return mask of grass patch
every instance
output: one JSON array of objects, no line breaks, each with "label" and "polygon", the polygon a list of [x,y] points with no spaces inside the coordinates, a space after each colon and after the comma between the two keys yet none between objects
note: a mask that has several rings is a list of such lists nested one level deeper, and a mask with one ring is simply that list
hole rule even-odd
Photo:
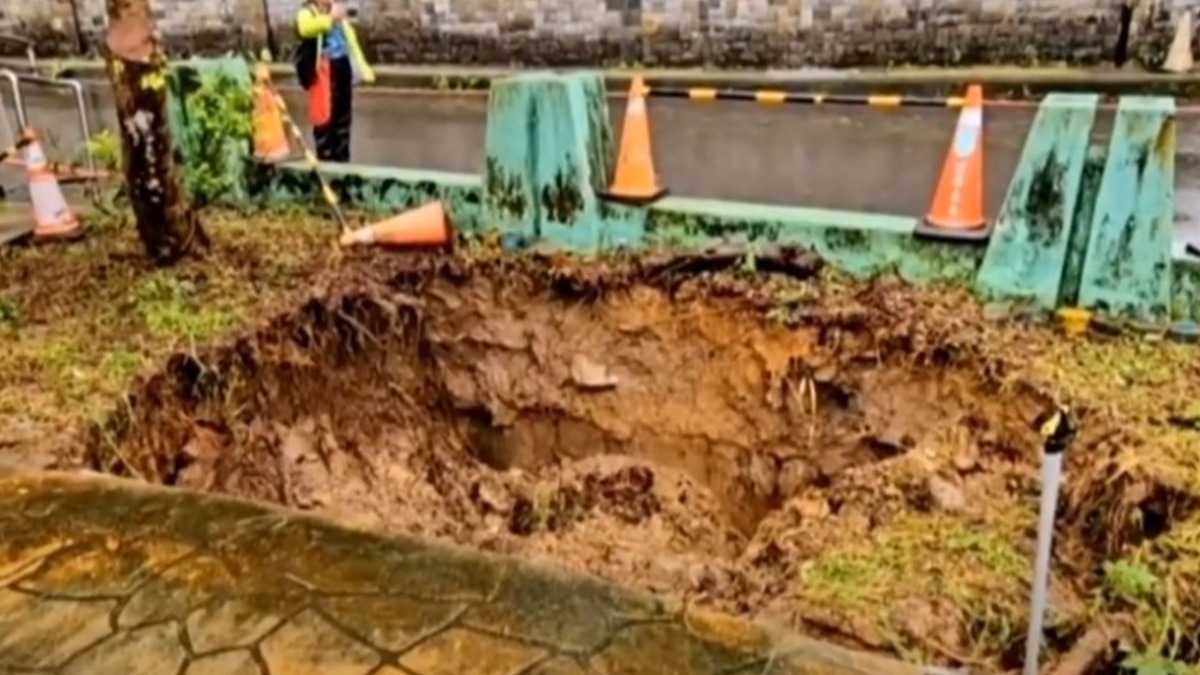
[{"label": "grass patch", "polygon": [[313,217],[286,214],[250,215],[214,211],[206,213],[206,225],[217,245],[208,257],[163,270],[148,266],[131,228],[98,227],[86,241],[68,246],[8,247],[0,251],[0,338],[5,344],[0,360],[0,448],[15,447],[46,454],[67,450],[79,423],[105,414],[135,378],[172,351],[193,349],[245,329],[268,316],[285,310],[290,302],[309,289],[317,274],[337,262],[333,227]]},{"label": "grass patch", "polygon": [[[1024,533],[1036,521],[1032,510],[1014,509],[984,524],[943,513],[908,513],[875,530],[869,538],[829,550],[802,565],[797,579],[799,595],[804,603],[834,622],[850,623],[876,641],[917,662],[952,661],[985,667],[1024,637],[1018,630],[1027,611],[1030,560]],[[970,645],[970,652],[963,653],[961,645]]]},{"label": "grass patch", "polygon": [[[1125,662],[1126,671],[1140,675],[1181,675],[1200,672],[1200,643],[1195,636],[1200,628],[1200,404],[1200,351],[1195,347],[1126,336],[1117,340],[1051,343],[1043,346],[1029,368],[1057,381],[1070,396],[1095,408],[1098,418],[1109,420],[1116,447],[1110,456],[1076,468],[1076,473],[1094,471],[1115,492],[1124,487],[1124,504],[1115,504],[1106,526],[1113,532],[1123,529],[1144,533],[1144,537],[1111,551],[1090,580],[1096,615],[1127,617],[1132,638],[1128,646],[1135,654]],[[1154,504],[1150,511],[1133,502],[1138,499]],[[1100,509],[1103,500],[1080,496]]]},{"label": "grass patch", "polygon": [[[1140,675],[1194,673],[1200,649],[1200,485],[1200,352],[1197,347],[1134,334],[1073,340],[1046,326],[981,321],[982,310],[958,290],[930,288],[897,313],[915,317],[942,316],[936,323],[945,332],[928,338],[933,345],[947,339],[998,364],[996,373],[1005,387],[1033,386],[1054,393],[1081,412],[1080,438],[1068,458],[1065,509],[1060,514],[1055,560],[1058,615],[1050,618],[1055,635],[1068,636],[1106,618],[1131,624],[1126,671]],[[817,625],[843,629],[919,661],[955,662],[986,673],[1014,665],[1027,623],[1037,501],[1036,489],[1024,489],[988,503],[986,521],[955,514],[906,513],[891,522],[873,523],[868,540],[830,549],[801,564],[792,590],[813,612]],[[858,295],[862,288],[851,282],[833,295]],[[1037,462],[1036,448],[1030,448],[1028,462]]]},{"label": "grass patch", "polygon": [[[1147,673],[1164,664],[1188,662],[1195,667],[1197,646],[1196,629],[1200,621],[1200,519],[1192,517],[1180,523],[1165,535],[1130,550],[1125,557],[1106,562],[1103,568],[1103,583],[1100,593],[1100,604],[1105,611],[1130,615],[1135,647],[1139,652],[1134,670]],[[1161,672],[1171,673],[1176,672],[1169,669]]]}]

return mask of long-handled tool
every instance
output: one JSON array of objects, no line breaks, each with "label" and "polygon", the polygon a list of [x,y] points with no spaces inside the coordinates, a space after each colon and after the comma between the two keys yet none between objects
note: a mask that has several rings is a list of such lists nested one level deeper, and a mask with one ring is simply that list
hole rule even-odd
[{"label": "long-handled tool", "polygon": [[1048,601],[1048,592],[1050,577],[1050,565],[1058,498],[1061,485],[1063,460],[1066,449],[1074,439],[1076,428],[1069,409],[1059,403],[1055,408],[1040,415],[1035,423],[1043,440],[1042,488],[1040,506],[1037,546],[1030,607],[1029,629],[1027,635],[1023,675],[1037,675],[1044,622]]},{"label": "long-handled tool", "polygon": [[343,233],[348,232],[350,227],[339,204],[338,198],[321,172],[318,159],[308,146],[301,131],[288,112],[286,104],[272,84],[268,81],[260,81],[261,85],[268,88],[292,137],[303,151],[306,162],[320,186],[323,198],[333,213]]}]

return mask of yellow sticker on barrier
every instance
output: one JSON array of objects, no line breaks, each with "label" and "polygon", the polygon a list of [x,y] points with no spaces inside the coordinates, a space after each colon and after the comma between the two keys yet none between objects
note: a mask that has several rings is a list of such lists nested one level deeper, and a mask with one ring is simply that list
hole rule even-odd
[{"label": "yellow sticker on barrier", "polygon": [[716,100],[717,96],[717,90],[710,88],[693,88],[688,90],[688,95],[691,100],[709,101]]},{"label": "yellow sticker on barrier", "polygon": [[867,97],[867,102],[869,106],[878,107],[898,107],[902,105],[902,97],[897,95],[872,95]]},{"label": "yellow sticker on barrier", "polygon": [[786,102],[787,95],[786,92],[778,91],[763,90],[756,92],[755,98],[756,102],[765,103],[777,104]]}]

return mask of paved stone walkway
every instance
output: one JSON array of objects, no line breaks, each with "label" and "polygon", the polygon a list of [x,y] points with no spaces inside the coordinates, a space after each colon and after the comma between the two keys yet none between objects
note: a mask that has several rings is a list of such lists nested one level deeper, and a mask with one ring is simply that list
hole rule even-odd
[{"label": "paved stone walkway", "polygon": [[676,608],[589,577],[562,574],[516,561],[404,538],[384,538],[271,507],[88,475],[0,470],[0,671],[98,675],[368,675],[547,675],[800,674],[920,675],[924,670],[795,636],[775,635],[733,618]]}]

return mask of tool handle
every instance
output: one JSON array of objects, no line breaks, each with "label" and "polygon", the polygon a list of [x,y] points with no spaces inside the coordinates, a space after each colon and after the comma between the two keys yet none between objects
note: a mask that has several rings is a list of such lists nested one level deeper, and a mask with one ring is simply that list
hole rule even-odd
[{"label": "tool handle", "polygon": [[288,112],[286,103],[274,88],[270,84],[272,96],[286,125],[297,143],[303,150],[305,160],[320,185],[323,198],[331,209],[342,231],[349,231],[349,225],[340,207],[338,197],[320,171],[319,160],[310,149],[301,131]]}]

